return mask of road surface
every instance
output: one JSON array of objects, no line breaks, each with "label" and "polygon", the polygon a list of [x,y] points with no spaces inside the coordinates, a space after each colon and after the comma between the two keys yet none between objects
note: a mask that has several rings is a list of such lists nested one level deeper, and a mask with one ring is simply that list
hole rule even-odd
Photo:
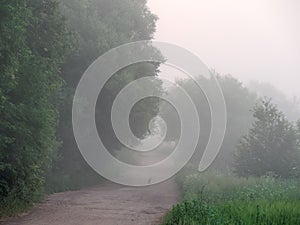
[{"label": "road surface", "polygon": [[40,203],[35,206],[31,212],[9,220],[0,225],[103,225],[156,225],[161,223],[162,219],[171,207],[179,201],[179,193],[176,185],[173,179],[169,181],[156,185],[141,188],[120,186],[115,184],[107,184],[78,191],[59,193],[48,196]]}]

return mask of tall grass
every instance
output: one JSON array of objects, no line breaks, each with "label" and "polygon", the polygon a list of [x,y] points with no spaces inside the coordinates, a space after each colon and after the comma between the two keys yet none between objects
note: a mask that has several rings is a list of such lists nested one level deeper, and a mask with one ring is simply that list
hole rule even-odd
[{"label": "tall grass", "polygon": [[191,201],[186,201],[173,207],[173,209],[167,216],[163,225],[231,225],[300,225],[300,201],[277,201],[271,203],[265,200],[245,201],[236,201],[223,204],[210,205],[204,202],[195,200]]},{"label": "tall grass", "polygon": [[179,180],[183,196],[183,202],[175,206],[165,219],[164,225],[191,225],[195,224],[216,225],[300,225],[300,183],[296,180],[280,180],[276,179],[271,176],[260,178],[241,178],[211,174],[195,174],[182,177]]},{"label": "tall grass", "polygon": [[232,200],[247,200],[262,199],[271,201],[278,200],[291,200],[300,199],[300,184],[298,180],[280,180],[272,177],[252,178],[241,178],[230,176],[207,174],[202,175],[196,174],[198,175],[191,175],[187,176],[181,185],[184,199],[203,199],[209,202],[220,202]]}]

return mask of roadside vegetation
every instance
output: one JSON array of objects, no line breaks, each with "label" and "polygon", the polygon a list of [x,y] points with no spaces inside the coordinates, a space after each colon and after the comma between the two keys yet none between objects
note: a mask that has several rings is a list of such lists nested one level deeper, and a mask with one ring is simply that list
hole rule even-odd
[{"label": "roadside vegetation", "polygon": [[[86,186],[97,184],[103,180],[86,163],[79,152],[72,132],[71,111],[73,96],[77,85],[83,73],[93,61],[110,49],[125,43],[140,40],[151,40],[155,31],[157,17],[149,11],[145,0],[136,1],[124,0],[2,0],[0,6],[0,218],[11,216],[28,209],[46,193],[77,189]],[[109,117],[112,101],[120,89],[132,80],[144,76],[156,76],[157,65],[142,63],[122,70],[107,83],[99,98],[96,118],[99,132],[110,150],[115,154],[121,146],[116,140],[112,127],[105,118]],[[132,128],[140,138],[148,131],[146,124],[157,112],[157,99],[150,99],[144,103],[138,105],[133,112],[136,124]],[[161,86],[156,84],[151,89],[159,91]],[[141,110],[149,113],[140,114]]]},{"label": "roadside vegetation", "polygon": [[[142,40],[152,40],[155,33],[158,18],[147,8],[147,0],[1,0],[0,9],[0,219],[12,216],[27,210],[42,198],[45,194],[76,189],[101,183],[103,179],[88,166],[77,147],[72,128],[72,103],[75,90],[84,71],[100,56],[111,49],[126,43]],[[299,107],[293,102],[289,101],[268,85],[252,83],[252,89],[245,88],[242,83],[231,76],[222,76],[215,74],[223,90],[228,112],[228,125],[224,141],[219,154],[212,166],[213,173],[199,174],[187,167],[178,178],[184,200],[166,216],[165,224],[261,224],[272,225],[276,224],[299,225],[299,221],[300,131],[300,122],[296,122],[296,118],[300,117]],[[113,101],[121,89],[134,80],[148,76],[158,76],[160,67],[159,63],[143,62],[121,69],[105,84],[99,96],[95,112],[95,120],[100,138],[112,155],[117,157],[123,147],[114,132],[110,118]],[[129,123],[133,133],[142,140],[149,132],[148,122],[160,113],[165,116],[168,127],[167,141],[175,142],[179,140],[180,130],[180,118],[171,105],[165,109],[158,98],[148,98],[135,104],[130,114]],[[199,145],[190,167],[194,169],[207,143],[211,126],[211,115],[205,94],[197,86],[194,81],[188,79],[177,81],[191,97],[200,113],[201,131]],[[261,94],[281,96],[278,107],[270,98],[260,100],[256,90]],[[166,91],[160,82],[153,82],[147,87],[157,93]],[[200,82],[211,89],[210,80],[199,75]],[[157,50],[150,47],[148,54],[160,54]],[[177,96],[176,90],[170,89],[168,95]]]},{"label": "roadside vegetation", "polygon": [[203,174],[196,172],[195,166],[190,165],[176,177],[180,186],[184,201],[173,207],[172,211],[167,215],[163,224],[168,225],[218,224],[223,225],[300,225],[300,191],[299,168],[300,162],[299,157],[300,153],[299,148],[299,123],[293,123],[288,121],[282,112],[279,111],[276,106],[272,104],[270,100],[260,100],[253,109],[254,122],[247,135],[242,137],[235,153],[234,164],[231,174],[227,174],[209,171]]},{"label": "roadside vegetation", "polygon": [[278,180],[271,176],[267,176],[260,178],[239,178],[231,176],[217,175],[209,174],[200,174],[190,175],[185,178],[181,184],[182,191],[184,200],[179,204],[173,207],[172,211],[166,216],[164,225],[205,225],[209,224],[216,225],[285,225],[296,225],[300,223],[300,191],[299,187],[300,183],[298,180]]}]

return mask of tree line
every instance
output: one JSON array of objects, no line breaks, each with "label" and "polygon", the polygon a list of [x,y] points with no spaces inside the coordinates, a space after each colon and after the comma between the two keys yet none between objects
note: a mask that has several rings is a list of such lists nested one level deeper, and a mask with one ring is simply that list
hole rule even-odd
[{"label": "tree line", "polygon": [[[108,50],[127,42],[153,38],[157,17],[148,10],[145,0],[7,0],[1,0],[0,9],[0,216],[22,210],[35,201],[51,186],[56,189],[48,191],[55,191],[72,188],[72,182],[78,178],[92,176],[93,172],[85,163],[79,152],[73,137],[71,121],[71,109],[73,94],[82,74],[95,59]],[[130,81],[142,76],[156,76],[157,65],[144,63],[125,68],[106,84],[97,104],[97,113],[96,118],[99,131],[112,149],[118,149],[119,143],[116,142],[111,125],[105,123],[109,120],[103,118],[109,115],[109,104],[120,88]],[[146,109],[150,113],[139,116],[138,124],[145,124],[156,112],[157,99],[150,99],[145,103],[139,105],[136,110],[136,114],[142,109]],[[137,135],[143,136],[147,128],[137,124],[134,128]],[[65,187],[56,187],[64,183]]]},{"label": "tree line", "polygon": [[[286,99],[282,97],[279,105],[275,103],[279,99],[272,99],[272,96],[267,96],[262,93],[258,93],[245,86],[231,75],[221,76],[214,72],[217,78],[223,92],[227,110],[227,126],[224,140],[219,153],[216,159],[210,168],[211,169],[222,173],[233,174],[246,177],[255,176],[260,177],[268,174],[283,178],[295,178],[299,177],[300,171],[300,122],[295,119],[296,117],[300,118],[300,112],[298,106]],[[205,95],[197,86],[193,80],[188,79],[178,80],[179,85],[183,86],[192,98],[199,112],[201,132],[197,150],[191,162],[196,168],[201,158],[207,144],[209,138],[211,125],[210,108]],[[171,133],[168,134],[167,138],[174,141],[178,140],[180,127],[180,122],[176,112],[172,107],[164,106],[163,113],[171,126]],[[199,82],[209,88],[212,81],[202,76],[198,76]],[[176,96],[176,91],[175,89],[170,92]]]},{"label": "tree line", "polygon": [[[71,115],[73,95],[80,78],[89,65],[102,54],[111,49],[127,42],[152,39],[155,31],[157,18],[148,8],[144,0],[1,0],[0,9],[0,217],[22,210],[41,197],[45,191],[52,192],[78,188],[82,185],[93,184],[100,179],[86,163],[79,152],[72,132]],[[279,177],[299,177],[299,165],[300,123],[291,122],[270,100],[260,100],[256,94],[231,76],[217,76],[223,90],[228,112],[228,125],[221,151],[211,168],[220,171],[232,171],[240,176],[261,176],[271,173]],[[121,146],[115,135],[110,122],[110,111],[113,100],[119,91],[131,81],[144,76],[157,76],[159,64],[141,63],[123,69],[107,82],[98,99],[95,116],[99,135],[108,149],[112,149],[111,154],[115,154]],[[134,133],[141,138],[148,133],[148,121],[161,111],[168,125],[167,140],[176,140],[181,128],[175,125],[180,119],[174,110],[155,98],[148,98],[133,108],[130,123]],[[194,159],[198,163],[208,139],[210,129],[210,112],[204,93],[200,92],[192,80],[178,81],[195,101],[200,113],[201,131],[200,139]],[[209,86],[210,80],[199,76],[200,82]],[[153,84],[152,89],[163,91],[161,84]],[[295,109],[292,114],[294,120],[299,111]],[[176,91],[170,90],[172,95],[176,95]],[[283,104],[291,108],[290,104]]]}]

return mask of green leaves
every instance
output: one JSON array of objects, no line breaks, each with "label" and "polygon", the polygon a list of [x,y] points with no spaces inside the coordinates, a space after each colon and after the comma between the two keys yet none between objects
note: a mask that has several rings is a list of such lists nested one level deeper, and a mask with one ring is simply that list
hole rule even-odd
[{"label": "green leaves", "polygon": [[65,55],[69,52],[71,43],[68,30],[59,12],[57,1],[52,0],[40,1],[34,0],[3,1],[0,6],[1,15],[0,26],[0,197],[0,207],[12,207],[9,202],[14,201],[22,206],[21,202],[28,204],[35,200],[40,195],[43,188],[45,174],[51,165],[53,154],[57,147],[57,141],[55,136],[57,124],[57,113],[55,101],[52,96],[59,91],[62,81],[59,74],[60,66],[64,61]]},{"label": "green leaves", "polygon": [[[137,40],[151,39],[155,29],[156,18],[147,8],[146,1],[112,0],[2,0],[0,7],[0,198],[0,208],[13,208],[11,202],[28,204],[39,196],[43,188],[45,175],[51,168],[59,143],[56,137],[58,122],[58,105],[62,104],[60,133],[64,143],[62,154],[65,161],[56,164],[57,168],[61,166],[72,168],[72,172],[68,171],[63,172],[78,174],[78,171],[88,167],[76,151],[76,144],[72,138],[71,115],[71,104],[74,90],[81,76],[88,66],[99,56],[110,49],[124,43]],[[116,79],[106,86],[104,96],[104,105],[107,106],[111,99],[122,86],[135,79],[145,75],[141,71],[150,76],[155,76],[157,65],[149,69],[149,65],[136,65],[132,68],[119,72],[124,76],[120,79]],[[138,107],[135,114],[139,116],[135,128],[136,133],[142,137],[145,132],[145,124],[157,111],[157,101],[152,100]],[[110,143],[115,143],[108,127],[102,132]],[[108,113],[106,109],[100,113],[100,118],[107,118]],[[149,113],[144,116],[141,112],[149,109]],[[160,92],[160,85],[152,85],[157,87]]]},{"label": "green leaves", "polygon": [[272,171],[276,176],[283,177],[291,177],[295,176],[295,169],[300,162],[299,153],[299,137],[297,134],[297,127],[286,119],[285,115],[278,110],[276,106],[272,104],[270,100],[262,100],[254,107],[253,114],[255,121],[252,127],[247,135],[242,138],[239,145],[236,157],[235,172],[241,176],[262,176]]},{"label": "green leaves", "polygon": [[[79,151],[74,138],[70,135],[73,131],[71,121],[72,113],[71,113],[73,93],[80,79],[84,72],[93,61],[109,50],[122,44],[138,40],[151,39],[155,30],[155,23],[157,18],[150,12],[144,0],[135,1],[129,0],[61,0],[61,8],[68,21],[70,28],[76,36],[76,43],[77,51],[69,56],[63,66],[62,73],[63,77],[66,82],[63,93],[66,97],[63,101],[60,108],[60,115],[61,121],[59,131],[59,135],[64,142],[61,149],[62,160],[56,164],[61,169],[57,172],[73,176],[78,179],[78,173],[94,174],[86,164]],[[99,96],[95,115],[99,134],[108,149],[111,149],[113,154],[119,149],[121,145],[117,139],[112,128],[110,117],[111,108],[114,99],[120,90],[133,80],[146,76],[156,76],[157,65],[153,65],[149,63],[141,63],[123,69],[113,76],[105,85]],[[148,130],[148,122],[157,114],[158,108],[158,99],[149,99],[136,106],[132,111],[132,116],[130,120],[133,132],[139,137],[143,137]],[[150,88],[159,92],[161,88],[160,84],[153,84]]]}]

